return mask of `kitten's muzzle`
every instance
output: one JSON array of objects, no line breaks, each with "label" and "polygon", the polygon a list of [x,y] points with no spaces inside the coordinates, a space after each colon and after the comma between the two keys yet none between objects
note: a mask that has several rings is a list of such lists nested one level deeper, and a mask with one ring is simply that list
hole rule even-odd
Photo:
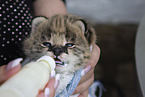
[{"label": "kitten's muzzle", "polygon": [[65,53],[67,53],[67,48],[63,47],[52,47],[51,50],[54,54],[56,57],[60,56],[60,54]]},{"label": "kitten's muzzle", "polygon": [[60,59],[58,58],[54,58],[56,65],[64,66],[64,62]]},{"label": "kitten's muzzle", "polygon": [[64,66],[64,62],[61,60],[60,55],[63,53],[67,53],[67,48],[66,48],[62,46],[58,47],[52,46],[51,50],[54,54],[55,55],[54,59],[56,63],[56,65]]},{"label": "kitten's muzzle", "polygon": [[56,48],[52,49],[52,50],[54,54],[54,55],[59,56],[63,51],[63,49],[61,48]]}]

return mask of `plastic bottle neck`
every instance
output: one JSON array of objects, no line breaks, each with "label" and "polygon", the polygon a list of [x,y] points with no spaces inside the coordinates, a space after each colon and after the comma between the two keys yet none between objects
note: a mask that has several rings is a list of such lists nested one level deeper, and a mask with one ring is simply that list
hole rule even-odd
[{"label": "plastic bottle neck", "polygon": [[49,68],[49,70],[51,70],[51,66],[50,65],[47,61],[43,60],[41,60],[37,62],[45,65],[45,66]]}]

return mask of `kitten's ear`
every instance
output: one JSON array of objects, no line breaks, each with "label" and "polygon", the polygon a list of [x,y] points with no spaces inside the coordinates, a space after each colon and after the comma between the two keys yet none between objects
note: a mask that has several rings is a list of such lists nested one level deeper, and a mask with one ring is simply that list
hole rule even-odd
[{"label": "kitten's ear", "polygon": [[96,34],[94,29],[92,29],[94,28],[90,26],[85,20],[81,19],[80,18],[77,22],[77,24],[79,24],[82,29],[82,33],[83,33],[90,46],[94,44],[95,44],[96,38]]},{"label": "kitten's ear", "polygon": [[83,35],[86,31],[87,25],[81,20],[80,20],[75,23],[79,24],[80,28],[81,27]]},{"label": "kitten's ear", "polygon": [[37,17],[33,19],[32,22],[32,28],[31,33],[34,33],[38,25],[44,21],[48,20],[47,19],[46,17]]}]

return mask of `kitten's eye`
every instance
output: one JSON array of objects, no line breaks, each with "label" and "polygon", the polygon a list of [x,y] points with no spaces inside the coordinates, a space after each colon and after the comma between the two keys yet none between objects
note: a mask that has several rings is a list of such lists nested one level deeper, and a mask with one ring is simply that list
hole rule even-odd
[{"label": "kitten's eye", "polygon": [[51,43],[49,42],[43,42],[41,46],[46,47],[50,47],[51,45]]},{"label": "kitten's eye", "polygon": [[64,45],[67,47],[73,47],[75,45],[72,43],[68,43]]}]

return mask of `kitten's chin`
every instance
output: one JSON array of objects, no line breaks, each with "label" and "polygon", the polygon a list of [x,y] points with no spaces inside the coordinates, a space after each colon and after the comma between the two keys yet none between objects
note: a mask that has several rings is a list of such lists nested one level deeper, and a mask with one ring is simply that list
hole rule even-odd
[{"label": "kitten's chin", "polygon": [[53,58],[55,62],[57,67],[66,67],[67,65],[62,59],[62,57],[61,59],[58,55],[58,57],[53,57]]}]

